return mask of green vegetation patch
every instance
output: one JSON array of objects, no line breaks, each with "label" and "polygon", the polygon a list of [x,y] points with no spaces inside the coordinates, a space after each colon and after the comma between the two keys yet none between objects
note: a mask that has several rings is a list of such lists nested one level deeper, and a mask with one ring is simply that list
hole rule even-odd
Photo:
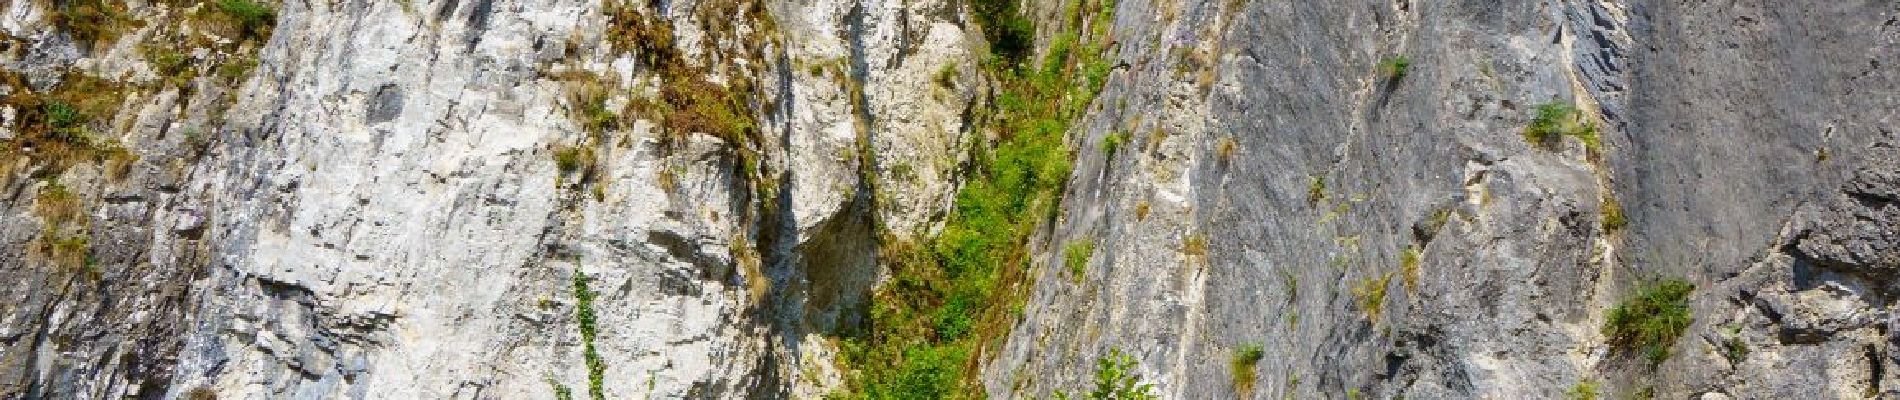
[{"label": "green vegetation patch", "polygon": [[1693,284],[1681,279],[1669,279],[1642,287],[1632,296],[1624,300],[1609,312],[1602,331],[1614,349],[1626,351],[1640,351],[1651,363],[1658,363],[1668,358],[1673,344],[1687,329],[1694,319],[1688,304],[1689,297],[1695,288]]},{"label": "green vegetation patch", "polygon": [[1383,306],[1387,296],[1387,288],[1394,274],[1388,273],[1376,278],[1365,278],[1351,290],[1357,299],[1358,304],[1369,320],[1376,320],[1382,312]]},{"label": "green vegetation patch", "polygon": [[[588,392],[591,399],[600,400],[605,399],[603,383],[605,370],[605,363],[596,348],[597,324],[594,306],[595,293],[589,288],[589,279],[577,269],[573,279],[573,291],[576,298],[576,319],[581,333],[585,362],[588,375]],[[556,385],[557,395],[564,392],[565,387]]]},{"label": "green vegetation patch", "polygon": [[1075,398],[1093,400],[1151,400],[1160,398],[1153,391],[1153,385],[1144,383],[1141,376],[1133,371],[1136,364],[1132,357],[1112,348],[1110,354],[1097,359],[1093,382],[1093,386],[1079,397],[1071,397],[1068,392],[1059,390],[1054,393],[1057,399],[1068,399]]},{"label": "green vegetation patch", "polygon": [[1603,197],[1600,205],[1601,219],[1601,226],[1604,231],[1611,232],[1619,230],[1627,226],[1628,221],[1619,202],[1613,194],[1608,194]]},{"label": "green vegetation patch", "polygon": [[1091,257],[1096,245],[1092,239],[1088,238],[1070,242],[1065,248],[1065,264],[1071,271],[1071,278],[1076,282],[1081,282],[1085,277],[1087,270],[1087,264]]},{"label": "green vegetation patch", "polygon": [[[882,244],[893,277],[874,294],[870,322],[864,330],[846,336],[843,354],[852,371],[838,397],[876,399],[981,398],[983,391],[976,378],[979,350],[1005,336],[1020,308],[1016,307],[1032,285],[1027,244],[1036,227],[1053,216],[1070,172],[1073,154],[1067,136],[1074,120],[1096,96],[1111,64],[1101,56],[1107,35],[1080,35],[1080,23],[1068,24],[1072,31],[1056,33],[1045,58],[1035,65],[1021,61],[1028,53],[1034,27],[1017,10],[1013,0],[977,0],[971,4],[997,57],[983,64],[982,73],[993,79],[998,90],[992,103],[977,112],[977,129],[994,133],[995,140],[976,142],[971,150],[972,167],[938,236],[921,243],[905,243],[887,238]],[[1085,0],[1079,7],[1071,7],[1071,19],[1101,26],[1109,23],[1110,9],[1097,0]]]},{"label": "green vegetation patch", "polygon": [[215,9],[227,22],[231,24],[230,28],[236,31],[237,37],[247,40],[265,41],[270,37],[276,21],[276,11],[268,5],[252,0],[218,0]]},{"label": "green vegetation patch", "polygon": [[1103,138],[1099,148],[1104,154],[1113,155],[1129,140],[1129,135],[1125,132],[1118,131],[1110,133]]},{"label": "green vegetation patch", "polygon": [[[116,115],[124,99],[124,89],[117,83],[78,73],[66,75],[62,82],[47,92],[36,92],[30,89],[18,75],[0,73],[0,84],[11,86],[13,94],[0,99],[0,105],[9,106],[17,112],[14,122],[15,137],[0,142],[0,155],[25,155],[33,160],[34,165],[47,167],[42,176],[56,176],[67,168],[80,163],[129,162],[135,157],[115,140],[103,132],[108,131],[111,116]],[[11,175],[11,170],[0,169],[0,175]]]},{"label": "green vegetation patch", "polygon": [[1257,379],[1256,367],[1264,356],[1263,347],[1257,344],[1249,344],[1238,348],[1230,361],[1230,367],[1233,384],[1238,394],[1251,394]]},{"label": "green vegetation patch", "polygon": [[1415,291],[1420,272],[1419,266],[1421,257],[1421,251],[1417,245],[1410,245],[1401,251],[1400,256],[1401,271],[1404,276],[1404,283],[1408,291]]},{"label": "green vegetation patch", "polygon": [[1572,400],[1597,400],[1600,395],[1597,381],[1585,379],[1565,391],[1565,398]]},{"label": "green vegetation patch", "polygon": [[116,41],[126,31],[137,27],[141,24],[131,16],[123,0],[68,0],[52,2],[50,20],[56,28],[67,33],[79,44],[89,47],[97,43]]},{"label": "green vegetation patch", "polygon": [[1554,147],[1563,136],[1576,137],[1585,144],[1586,148],[1593,154],[1600,151],[1600,142],[1595,124],[1587,119],[1586,115],[1572,104],[1552,102],[1540,105],[1536,109],[1536,113],[1531,123],[1523,132],[1525,139],[1534,146],[1548,149]]},{"label": "green vegetation patch", "polygon": [[1407,75],[1411,61],[1408,56],[1400,55],[1382,60],[1378,67],[1380,75],[1386,79],[1395,81],[1402,79]]}]

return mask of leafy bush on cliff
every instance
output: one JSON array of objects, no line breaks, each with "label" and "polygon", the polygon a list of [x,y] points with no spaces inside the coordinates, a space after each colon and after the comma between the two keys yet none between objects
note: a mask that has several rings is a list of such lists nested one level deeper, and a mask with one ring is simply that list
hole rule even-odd
[{"label": "leafy bush on cliff", "polygon": [[1687,329],[1693,320],[1688,303],[1689,295],[1694,291],[1694,285],[1681,279],[1671,279],[1641,287],[1634,295],[1620,303],[1610,311],[1602,330],[1613,348],[1626,351],[1640,351],[1653,363],[1667,359],[1674,343]]}]

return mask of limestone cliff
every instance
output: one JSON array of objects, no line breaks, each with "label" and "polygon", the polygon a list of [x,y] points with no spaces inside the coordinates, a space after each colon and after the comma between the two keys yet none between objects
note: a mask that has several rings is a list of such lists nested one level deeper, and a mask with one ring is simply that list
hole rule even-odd
[{"label": "limestone cliff", "polygon": [[1093,389],[1110,354],[1128,354],[1127,371],[1161,398],[1893,398],[1900,390],[1900,88],[1900,6],[1888,1],[1538,0],[1534,1],[484,0],[311,1],[239,0],[17,0],[0,6],[0,279],[0,398],[1002,398],[1045,398]]}]

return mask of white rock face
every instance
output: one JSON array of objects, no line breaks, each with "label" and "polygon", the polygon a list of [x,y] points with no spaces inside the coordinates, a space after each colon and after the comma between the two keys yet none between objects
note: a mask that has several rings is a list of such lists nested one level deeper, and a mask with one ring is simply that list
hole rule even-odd
[{"label": "white rock face", "polygon": [[[959,117],[977,92],[973,77],[942,86],[932,81],[946,65],[968,69],[972,42],[954,20],[957,5],[941,2],[774,1],[763,5],[770,22],[707,13],[722,2],[673,2],[658,10],[633,2],[638,12],[670,25],[688,62],[717,72],[712,82],[760,88],[745,99],[765,141],[742,146],[761,155],[759,176],[741,169],[734,144],[696,133],[668,150],[660,146],[662,115],[631,115],[596,148],[590,178],[558,168],[557,150],[586,143],[572,86],[558,71],[578,69],[612,77],[613,105],[650,97],[667,79],[640,65],[640,54],[613,52],[604,2],[556,0],[278,3],[275,31],[247,80],[232,88],[224,123],[175,107],[172,88],[125,102],[161,122],[130,127],[128,148],[186,126],[212,138],[200,157],[185,164],[146,158],[129,187],[178,191],[179,202],[145,209],[144,219],[166,222],[143,237],[157,253],[143,263],[204,271],[190,281],[189,308],[161,328],[179,332],[169,386],[141,377],[116,385],[46,389],[63,375],[114,374],[110,371],[64,372],[43,362],[21,393],[69,393],[77,398],[155,390],[171,397],[206,391],[228,398],[554,398],[558,390],[589,396],[588,340],[579,332],[576,275],[585,276],[598,331],[591,340],[606,398],[819,397],[841,382],[828,334],[862,317],[867,294],[877,278],[875,221],[905,236],[925,234],[956,188],[948,173],[961,161]],[[96,73],[146,64],[138,46],[157,30],[137,29],[68,66]],[[28,1],[5,6],[5,29],[15,36],[48,28],[43,9]],[[142,19],[193,14],[135,1],[126,11]],[[18,69],[63,67],[15,57],[8,64]],[[195,248],[204,256],[191,262],[161,256]],[[42,36],[38,53],[54,49],[60,37]]]}]

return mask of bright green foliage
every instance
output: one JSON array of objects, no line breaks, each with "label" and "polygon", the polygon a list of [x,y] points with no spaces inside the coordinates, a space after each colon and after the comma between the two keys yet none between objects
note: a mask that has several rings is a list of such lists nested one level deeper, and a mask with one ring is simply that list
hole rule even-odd
[{"label": "bright green foliage", "polygon": [[1404,78],[1408,71],[1410,63],[1409,57],[1402,55],[1384,59],[1379,65],[1380,74],[1386,79],[1396,81]]},{"label": "bright green foliage", "polygon": [[1670,279],[1643,287],[1633,296],[1625,300],[1610,311],[1602,331],[1613,348],[1624,350],[1640,350],[1653,364],[1668,359],[1672,345],[1686,330],[1693,321],[1692,313],[1688,305],[1688,299],[1695,285],[1680,279]]},{"label": "bright green foliage", "polygon": [[572,400],[572,389],[551,379],[547,382],[551,385],[557,400]]},{"label": "bright green foliage", "polygon": [[592,167],[595,162],[595,156],[591,148],[583,147],[559,147],[554,152],[554,157],[558,169],[565,173],[571,173],[584,170]]},{"label": "bright green foliage", "polygon": [[1065,265],[1072,271],[1072,279],[1079,282],[1083,279],[1086,273],[1087,264],[1095,247],[1094,241],[1088,238],[1069,243],[1065,249]]},{"label": "bright green foliage", "polygon": [[[1136,363],[1131,356],[1122,353],[1117,349],[1111,349],[1110,354],[1097,360],[1093,388],[1081,398],[1091,400],[1150,400],[1160,398],[1153,393],[1153,385],[1142,383],[1141,376],[1132,372]],[[1069,399],[1067,392],[1059,391],[1055,393],[1058,399]]]},{"label": "bright green foliage", "polygon": [[1018,6],[1019,2],[1014,0],[974,0],[969,2],[978,24],[982,26],[986,38],[991,47],[991,53],[1010,62],[1020,61],[1030,55],[1034,43],[1035,33],[1034,23],[1023,15]]},{"label": "bright green foliage", "polygon": [[1230,368],[1232,372],[1232,380],[1237,392],[1244,394],[1251,393],[1255,382],[1257,365],[1264,357],[1263,347],[1257,344],[1249,344],[1238,348],[1230,362]]},{"label": "bright green foliage", "polygon": [[237,24],[245,37],[261,40],[269,37],[276,20],[276,12],[270,7],[252,0],[219,0],[216,7],[219,12],[228,17]]},{"label": "bright green foliage", "polygon": [[1129,139],[1129,135],[1125,132],[1117,131],[1110,134],[1104,137],[1100,145],[1101,151],[1106,154],[1112,155],[1126,143]]},{"label": "bright green foliage", "polygon": [[78,128],[89,119],[72,105],[61,101],[48,101],[44,106],[48,125],[57,133],[63,134],[70,130]]},{"label": "bright green foliage", "polygon": [[1600,141],[1598,137],[1595,124],[1585,119],[1585,115],[1573,105],[1561,103],[1547,103],[1538,106],[1533,120],[1523,133],[1526,140],[1535,146],[1547,148],[1556,144],[1557,140],[1563,136],[1575,137],[1584,143],[1587,149],[1593,153],[1600,151]]},{"label": "bright green foliage", "polygon": [[1586,379],[1577,383],[1576,385],[1565,391],[1566,398],[1570,400],[1596,400],[1599,398],[1598,383],[1593,380]]},{"label": "bright green foliage", "polygon": [[[581,331],[585,362],[588,373],[589,383],[588,387],[589,395],[592,400],[604,400],[603,380],[605,369],[604,361],[597,351],[596,345],[597,329],[596,317],[593,305],[595,294],[589,287],[588,280],[584,275],[576,271],[573,280],[573,288],[576,299],[576,317]],[[557,385],[557,394],[561,390]]]},{"label": "bright green foliage", "polygon": [[[973,166],[939,235],[922,244],[883,242],[893,278],[874,295],[868,331],[849,334],[844,353],[854,372],[840,397],[883,399],[965,398],[983,395],[969,363],[979,347],[1007,334],[1017,302],[1029,285],[1027,242],[1037,226],[1054,213],[1070,171],[1072,154],[1067,137],[1073,121],[1094,98],[1109,67],[1100,49],[1107,36],[1059,32],[1039,66],[1029,66],[1012,58],[982,65],[998,89],[993,104],[978,113],[981,129],[998,133],[995,142],[977,142],[971,152]],[[1028,20],[1017,15],[1014,0],[981,0],[971,3],[997,54],[1006,58],[1025,55],[1032,33]],[[1086,0],[1082,7],[1073,7],[1075,21],[1089,16],[1097,27],[1108,22],[1108,9],[1094,0]]]}]

